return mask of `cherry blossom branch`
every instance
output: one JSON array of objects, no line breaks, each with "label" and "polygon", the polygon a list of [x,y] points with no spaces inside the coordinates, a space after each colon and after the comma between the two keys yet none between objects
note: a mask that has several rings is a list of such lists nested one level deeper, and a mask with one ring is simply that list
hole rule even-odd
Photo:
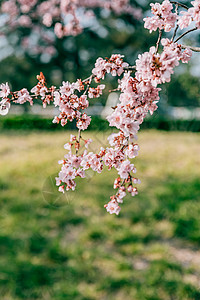
[{"label": "cherry blossom branch", "polygon": [[[75,189],[76,184],[75,180],[78,176],[82,178],[86,176],[85,171],[90,168],[96,172],[101,173],[105,165],[109,170],[113,168],[117,171],[118,175],[114,182],[114,189],[118,189],[114,196],[109,197],[111,199],[105,206],[106,210],[111,214],[119,214],[121,208],[119,205],[123,200],[127,192],[134,196],[138,193],[137,188],[132,185],[140,183],[139,179],[132,176],[136,171],[135,165],[130,161],[138,155],[139,147],[135,142],[140,127],[148,113],[152,114],[158,107],[160,85],[171,80],[171,76],[174,72],[174,68],[179,65],[180,61],[184,63],[188,63],[192,54],[192,50],[197,49],[200,53],[200,48],[180,45],[176,42],[187,34],[200,28],[200,9],[198,5],[199,0],[192,1],[193,9],[188,9],[187,16],[179,16],[178,24],[181,29],[189,26],[192,19],[196,22],[196,27],[187,31],[180,36],[173,42],[177,30],[175,27],[177,19],[177,6],[174,14],[173,9],[173,5],[167,0],[162,3],[151,4],[153,17],[144,18],[145,26],[150,32],[159,30],[158,39],[155,46],[150,48],[149,51],[138,55],[135,66],[131,66],[123,60],[123,56],[119,54],[114,54],[109,58],[104,59],[100,57],[97,59],[91,75],[84,80],[79,79],[72,83],[63,81],[61,86],[57,89],[55,87],[47,88],[46,81],[42,73],[36,78],[40,81],[31,91],[35,97],[40,97],[44,105],[49,104],[52,100],[54,105],[59,108],[60,114],[54,118],[53,122],[65,126],[67,122],[75,120],[78,131],[78,137],[71,135],[70,140],[64,147],[68,152],[60,162],[61,166],[61,171],[56,179],[56,183],[59,187],[59,191],[63,192]],[[107,118],[110,126],[115,127],[119,132],[113,133],[108,137],[109,146],[105,148],[101,147],[98,153],[88,152],[88,147],[92,139],[84,140],[82,136],[82,131],[86,130],[91,121],[91,117],[84,111],[89,105],[88,99],[100,97],[105,86],[101,82],[108,73],[118,78],[118,87],[114,90],[119,91],[119,101],[113,111]],[[8,83],[0,85],[0,113],[4,115],[9,111],[11,101],[22,104],[28,101],[32,104],[33,98],[25,88],[17,92],[11,92]],[[165,38],[161,39],[163,31],[168,32],[175,28],[175,32],[171,40]],[[84,143],[84,151],[77,155],[82,143]],[[91,87],[92,80],[97,83],[97,87]],[[158,54],[158,50],[160,43],[163,49]]]},{"label": "cherry blossom branch", "polygon": [[79,129],[78,134],[77,144],[76,151],[76,156],[77,156],[79,148],[80,148],[80,144],[81,134],[81,129]]},{"label": "cherry blossom branch", "polygon": [[177,31],[179,27],[179,25],[177,24],[175,29],[171,40],[174,41],[174,39],[176,35]]},{"label": "cherry blossom branch", "polygon": [[189,33],[195,31],[199,29],[196,27],[193,28],[185,32],[178,37],[174,42],[175,43],[181,39],[183,37]]},{"label": "cherry blossom branch", "polygon": [[186,9],[187,11],[189,9],[187,5],[181,3],[176,1],[170,1],[170,3],[174,4]]},{"label": "cherry blossom branch", "polygon": [[195,52],[200,52],[200,47],[195,47],[186,45],[182,45],[180,46],[184,49],[188,49],[187,48]]},{"label": "cherry blossom branch", "polygon": [[[179,24],[176,25],[171,41],[172,40],[173,42],[176,35],[177,31],[179,27]],[[175,7],[175,12],[178,16],[178,4],[176,4]]]},{"label": "cherry blossom branch", "polygon": [[162,35],[162,31],[163,30],[159,29],[159,34],[158,39],[156,43],[156,48],[155,53],[159,52],[158,51],[159,46],[161,39]]}]

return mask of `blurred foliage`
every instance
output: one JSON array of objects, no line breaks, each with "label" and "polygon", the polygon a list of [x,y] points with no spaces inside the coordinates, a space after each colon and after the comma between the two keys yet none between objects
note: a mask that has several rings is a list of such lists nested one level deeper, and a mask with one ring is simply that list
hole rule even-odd
[{"label": "blurred foliage", "polygon": [[[142,181],[137,198],[127,197],[122,205],[122,210],[119,216],[109,215],[103,207],[113,192],[113,179],[116,173],[105,171],[101,174],[88,173],[85,179],[78,180],[76,192],[63,195],[55,190],[54,178],[59,169],[56,162],[62,158],[65,152],[62,147],[72,132],[60,133],[20,133],[15,131],[0,135],[1,170],[0,179],[0,293],[2,300],[42,299],[49,300],[120,300],[124,298],[128,300],[200,300],[199,286],[200,268],[195,258],[200,242],[199,220],[200,206],[199,191],[200,187],[199,166],[200,161],[199,152],[200,135],[193,133],[160,133],[156,131],[143,131],[139,136],[141,149],[139,157],[133,160],[138,170],[138,176]],[[100,132],[86,133],[84,137],[92,137],[94,144],[90,147],[100,147],[100,143],[106,143],[107,134]],[[189,262],[184,250],[189,254]]]},{"label": "blurred foliage", "polygon": [[[66,126],[62,127],[60,124],[56,124],[52,123],[52,118],[46,118],[38,116],[24,114],[19,116],[10,116],[4,117],[0,119],[0,129],[2,132],[8,130],[29,130],[27,131],[35,130],[58,131],[75,130],[76,126],[75,122],[69,122]],[[155,129],[169,131],[183,131],[200,132],[200,120],[193,119],[189,120],[184,120],[168,119],[158,115],[152,118],[146,118],[141,125],[141,129]],[[97,116],[93,116],[92,121],[90,125],[87,130],[92,131],[90,130],[101,131],[108,131],[110,128],[108,121]]]},{"label": "blurred foliage", "polygon": [[168,104],[172,106],[180,106],[195,107],[199,107],[200,103],[200,77],[192,76],[188,70],[186,68],[186,72],[174,76],[173,79],[170,84],[167,84],[166,88],[168,100]]}]

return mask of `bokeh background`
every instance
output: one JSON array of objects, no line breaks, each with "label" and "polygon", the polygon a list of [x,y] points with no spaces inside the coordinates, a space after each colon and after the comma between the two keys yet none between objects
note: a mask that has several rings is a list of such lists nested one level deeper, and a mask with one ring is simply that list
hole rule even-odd
[{"label": "bokeh background", "polygon": [[[9,115],[0,119],[0,298],[4,300],[55,300],[120,300],[124,298],[132,300],[173,300],[200,299],[200,175],[199,171],[200,159],[200,70],[199,66],[200,56],[196,54],[189,65],[180,65],[172,77],[172,82],[163,86],[158,110],[144,122],[138,136],[138,142],[141,149],[139,155],[134,161],[142,183],[139,187],[139,194],[136,198],[127,197],[119,216],[108,215],[103,206],[112,194],[114,171],[104,171],[101,175],[88,171],[86,178],[77,182],[77,190],[63,195],[57,192],[54,179],[59,170],[57,162],[65,153],[63,146],[74,131],[73,123],[63,129],[51,122],[56,111],[51,106],[44,111],[39,101],[33,107],[14,105]],[[149,49],[157,41],[157,33],[150,34],[144,29],[142,20],[137,20],[126,14],[118,15],[103,9],[95,9],[95,18],[84,20],[84,30],[82,34],[58,39],[53,33],[52,28],[41,27],[41,31],[33,34],[31,29],[19,27],[14,30],[4,24],[5,14],[0,14],[0,26],[2,34],[0,38],[0,82],[9,82],[13,90],[18,90],[24,87],[30,89],[37,83],[36,76],[42,70],[49,84],[59,86],[63,80],[73,81],[77,78],[87,78],[98,56],[108,57],[113,53],[124,54],[128,63],[133,64],[138,54]],[[90,110],[93,120],[89,129],[85,136],[94,140],[90,147],[94,151],[102,145],[107,146],[107,137],[111,131],[105,119],[109,105],[118,100],[115,92],[108,99],[108,90],[116,88],[116,80],[108,76],[106,90],[102,97],[91,101]],[[142,9],[144,16],[149,14],[149,1],[132,1],[132,4]],[[185,44],[199,46],[199,34],[194,34],[184,40]],[[26,49],[21,45],[28,36],[32,42],[32,47]],[[43,51],[36,51],[38,44],[44,46]]]}]

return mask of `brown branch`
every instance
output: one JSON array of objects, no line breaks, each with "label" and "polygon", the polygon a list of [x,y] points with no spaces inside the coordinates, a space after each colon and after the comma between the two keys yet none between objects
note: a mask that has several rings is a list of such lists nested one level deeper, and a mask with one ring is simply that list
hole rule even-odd
[{"label": "brown branch", "polygon": [[200,47],[196,47],[184,45],[182,45],[180,46],[184,49],[190,48],[189,49],[195,52],[200,52]]},{"label": "brown branch", "polygon": [[78,148],[76,148],[76,156],[77,156],[80,145],[81,133],[81,129],[79,129],[78,134],[78,141],[77,139]]},{"label": "brown branch", "polygon": [[90,83],[91,85],[92,80],[94,77],[93,73],[90,77],[83,81],[84,83],[84,81],[87,82],[87,85],[85,90],[83,94],[84,96],[86,94],[89,89]]},{"label": "brown branch", "polygon": [[162,35],[162,31],[163,30],[159,29],[159,34],[158,39],[156,43],[156,48],[155,52],[157,55],[159,45],[161,40]]},{"label": "brown branch", "polygon": [[135,70],[136,68],[136,66],[130,66],[126,68],[123,69],[126,70]]},{"label": "brown branch", "polygon": [[177,38],[174,42],[175,43],[187,34],[198,29],[199,28],[195,27],[185,32]]},{"label": "brown branch", "polygon": [[176,35],[177,31],[179,27],[179,25],[177,24],[173,35],[171,41],[173,41]]},{"label": "brown branch", "polygon": [[184,4],[180,3],[176,1],[170,1],[171,4],[174,4],[186,9],[187,11],[189,9],[188,6],[187,6]]},{"label": "brown branch", "polygon": [[82,82],[86,82],[90,81],[91,83],[91,80],[96,76],[92,74],[93,75],[91,75],[87,78],[83,80],[82,81]]},{"label": "brown branch", "polygon": [[[177,24],[172,37],[171,41],[174,41],[174,39],[176,35],[177,31],[179,27],[179,25]],[[175,13],[178,15],[178,6],[176,3]]]}]

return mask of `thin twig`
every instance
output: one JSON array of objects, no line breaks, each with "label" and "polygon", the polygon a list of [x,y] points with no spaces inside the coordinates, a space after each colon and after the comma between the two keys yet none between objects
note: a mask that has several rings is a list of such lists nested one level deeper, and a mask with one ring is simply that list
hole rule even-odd
[{"label": "thin twig", "polygon": [[[78,147],[79,147],[80,143],[81,135],[81,129],[79,129],[78,134],[78,141],[77,139]],[[78,153],[78,151],[79,149],[80,148],[76,148],[76,157]]]},{"label": "thin twig", "polygon": [[200,47],[196,47],[184,45],[182,45],[180,46],[184,49],[190,48],[189,49],[195,52],[200,52]]},{"label": "thin twig", "polygon": [[179,25],[177,24],[172,38],[171,40],[173,41],[176,35],[177,31],[179,27]]},{"label": "thin twig", "polygon": [[83,94],[84,96],[86,94],[88,90],[93,78],[94,78],[94,77],[93,73],[89,78],[86,78],[88,79],[84,81],[87,82],[87,85],[85,90]]},{"label": "thin twig", "polygon": [[93,75],[91,75],[87,78],[83,80],[82,81],[82,82],[86,82],[93,79],[95,76],[96,75],[91,74]]},{"label": "thin twig", "polygon": [[198,29],[199,28],[195,27],[185,32],[177,38],[174,42],[175,43],[179,40],[184,36],[189,33]]},{"label": "thin twig", "polygon": [[176,1],[170,1],[171,4],[174,4],[179,6],[188,10],[189,9],[188,6],[187,6],[184,4],[180,3]]},{"label": "thin twig", "polygon": [[136,69],[136,66],[130,66],[126,68],[123,69],[126,70],[132,70]]},{"label": "thin twig", "polygon": [[[177,24],[172,37],[171,41],[174,41],[174,39],[176,35],[177,31],[179,27],[179,25]],[[176,4],[175,12],[178,16],[178,4]]]},{"label": "thin twig", "polygon": [[156,43],[156,49],[155,53],[157,54],[159,45],[161,40],[162,32],[161,28],[160,30],[159,28],[159,34],[158,39]]}]

